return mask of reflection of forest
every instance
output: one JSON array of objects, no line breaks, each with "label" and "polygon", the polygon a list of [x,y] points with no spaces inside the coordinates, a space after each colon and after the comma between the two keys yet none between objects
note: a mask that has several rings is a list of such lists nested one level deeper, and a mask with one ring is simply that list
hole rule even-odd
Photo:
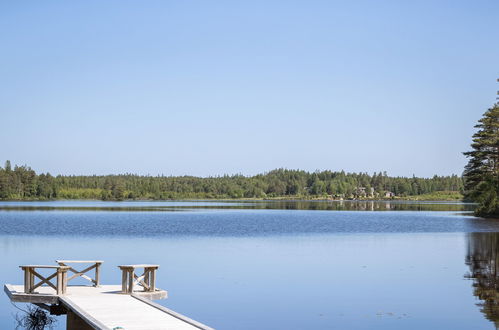
[{"label": "reflection of forest", "polygon": [[277,200],[271,201],[261,200],[253,201],[249,200],[235,201],[220,201],[214,200],[212,205],[207,200],[201,205],[197,205],[195,200],[189,203],[189,201],[183,202],[187,205],[170,205],[166,204],[150,205],[144,206],[139,203],[135,206],[132,202],[122,205],[117,203],[108,205],[101,204],[93,205],[57,206],[44,205],[36,204],[0,205],[0,210],[23,211],[30,211],[41,210],[48,211],[52,210],[95,211],[178,211],[194,209],[276,209],[309,210],[366,211],[468,211],[474,210],[475,205],[466,203],[438,202],[394,201],[365,201],[361,200],[351,201],[332,201],[316,200],[318,201],[298,200],[289,201],[285,200]]},{"label": "reflection of forest", "polygon": [[482,301],[479,304],[481,311],[489,321],[494,322],[496,329],[499,328],[499,237],[499,233],[492,233],[470,233],[468,236],[468,250],[466,258],[466,263],[469,267],[470,273],[466,276],[473,279],[474,295]]},{"label": "reflection of forest", "polygon": [[379,211],[470,211],[474,209],[474,205],[461,203],[417,202],[395,201],[367,201],[359,200],[353,201],[347,200],[349,201],[276,201],[255,203],[254,208],[281,209],[323,210],[334,210]]}]

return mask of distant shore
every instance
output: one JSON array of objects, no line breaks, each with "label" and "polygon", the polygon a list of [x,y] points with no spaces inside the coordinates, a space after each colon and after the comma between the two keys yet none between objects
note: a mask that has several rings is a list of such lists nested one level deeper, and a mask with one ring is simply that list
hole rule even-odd
[{"label": "distant shore", "polygon": [[[194,197],[163,199],[156,199],[152,198],[146,199],[109,199],[105,201],[124,202],[128,201],[191,201],[195,200],[210,201],[231,201],[235,202],[240,201],[319,201],[394,201],[431,201],[442,202],[447,201],[462,202],[464,201],[462,193],[457,192],[438,192],[434,193],[411,196],[396,196],[388,198],[372,197],[348,198],[341,198],[330,196],[283,196],[273,197],[251,198],[236,198],[224,197],[210,198],[202,197],[198,198]],[[103,201],[102,199],[88,198],[53,198],[49,199],[37,198],[26,198],[22,199],[0,199],[0,202],[15,201],[69,201],[76,200]]]}]

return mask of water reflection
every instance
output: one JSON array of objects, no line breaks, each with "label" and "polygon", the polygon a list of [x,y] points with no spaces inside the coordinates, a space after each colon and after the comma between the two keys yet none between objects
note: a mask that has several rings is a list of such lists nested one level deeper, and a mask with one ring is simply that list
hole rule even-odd
[{"label": "water reflection", "polygon": [[468,234],[468,249],[466,258],[466,262],[471,272],[465,276],[472,279],[474,289],[473,294],[481,301],[476,305],[480,306],[482,312],[486,318],[495,324],[497,330],[499,327],[499,233],[472,233]]},{"label": "water reflection", "polygon": [[219,209],[269,209],[292,210],[320,210],[343,211],[453,211],[457,212],[474,210],[475,204],[455,202],[425,202],[403,201],[324,201],[319,201],[139,201],[115,202],[81,201],[23,202],[0,202],[0,211],[52,211],[56,210],[73,211],[180,211]]}]

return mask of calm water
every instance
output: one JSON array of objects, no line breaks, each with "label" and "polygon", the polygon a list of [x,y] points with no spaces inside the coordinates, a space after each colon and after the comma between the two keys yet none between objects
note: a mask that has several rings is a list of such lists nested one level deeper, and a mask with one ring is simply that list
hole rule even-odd
[{"label": "calm water", "polygon": [[[218,329],[419,329],[423,328],[494,329],[494,324],[499,318],[498,263],[499,247],[499,221],[474,218],[469,215],[470,205],[450,203],[292,202],[194,202],[66,202],[0,203],[0,257],[2,264],[0,283],[22,283],[22,274],[17,265],[32,263],[52,263],[56,259],[103,259],[103,284],[118,284],[121,277],[116,265],[135,263],[157,263],[161,265],[158,275],[158,286],[169,291],[170,298],[159,303]],[[0,302],[0,329],[13,329],[16,310],[3,293]],[[61,317],[57,328],[64,329],[65,319]]]}]

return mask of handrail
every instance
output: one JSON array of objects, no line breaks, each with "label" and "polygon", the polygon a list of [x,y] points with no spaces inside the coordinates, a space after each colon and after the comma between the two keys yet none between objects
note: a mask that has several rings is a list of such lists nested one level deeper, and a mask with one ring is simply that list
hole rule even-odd
[{"label": "handrail", "polygon": [[[100,286],[100,267],[103,262],[102,260],[55,260],[61,266],[68,266],[70,271],[75,274],[67,279],[67,282],[77,277],[81,277],[87,280],[97,287]],[[82,264],[86,264],[90,263],[93,264],[84,269],[80,271],[74,268],[67,265],[68,264],[75,264],[73,263]],[[95,268],[95,276],[96,277],[92,278],[84,274]]]},{"label": "handrail", "polygon": [[[148,264],[137,264],[135,265],[124,265],[118,266],[122,271],[122,293],[131,294],[134,292],[134,286],[139,285],[143,287],[143,292],[154,292],[156,289],[155,280],[156,276],[156,272],[160,265]],[[134,271],[138,268],[143,268],[144,270],[142,274],[138,276]]]},{"label": "handrail", "polygon": [[[57,295],[61,295],[66,293],[68,282],[74,278],[81,277],[91,282],[97,287],[100,285],[100,267],[103,261],[99,260],[55,260],[59,265],[25,265],[19,266],[24,272],[24,293],[34,293],[34,290],[45,284],[57,291]],[[118,266],[122,272],[122,293],[133,294],[135,286],[140,286],[143,288],[142,292],[156,292],[156,272],[159,267],[157,264],[134,264],[130,265],[122,265]],[[68,265],[72,263],[91,263],[91,265],[82,270],[78,270]],[[54,273],[46,277],[40,274],[36,269],[55,269]],[[95,277],[94,279],[84,274],[95,268]],[[142,274],[136,275],[136,269],[143,268]],[[67,276],[68,270],[75,274],[70,277]],[[41,280],[35,284],[35,277]],[[50,281],[55,278],[57,279],[55,284]]]},{"label": "handrail", "polygon": [[[61,295],[66,293],[67,283],[67,271],[71,268],[67,266],[39,265],[23,265],[19,266],[24,272],[24,293],[34,293],[35,288],[41,287],[44,283],[56,290],[57,295]],[[37,272],[36,269],[55,269],[54,273],[46,277]],[[54,278],[56,278],[56,283],[54,284],[50,281]],[[35,277],[41,280],[37,283],[35,283]]]}]

